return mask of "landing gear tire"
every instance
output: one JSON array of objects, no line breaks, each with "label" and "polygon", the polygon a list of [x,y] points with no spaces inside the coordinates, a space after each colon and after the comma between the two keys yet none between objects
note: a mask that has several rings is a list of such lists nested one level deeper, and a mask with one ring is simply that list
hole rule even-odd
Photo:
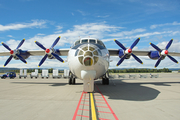
[{"label": "landing gear tire", "polygon": [[73,84],[72,83],[72,78],[70,76],[69,81],[69,85]]},{"label": "landing gear tire", "polygon": [[72,84],[74,85],[76,81],[75,78],[72,78]]},{"label": "landing gear tire", "polygon": [[102,80],[102,84],[105,85],[109,85],[109,78],[103,78]]}]

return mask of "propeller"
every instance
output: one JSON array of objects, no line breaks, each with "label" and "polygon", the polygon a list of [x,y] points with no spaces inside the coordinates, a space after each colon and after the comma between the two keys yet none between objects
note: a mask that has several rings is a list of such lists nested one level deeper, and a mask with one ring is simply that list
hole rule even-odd
[{"label": "propeller", "polygon": [[37,41],[34,42],[38,45],[38,46],[44,50],[45,50],[45,55],[41,60],[38,66],[39,67],[43,64],[46,59],[47,59],[48,55],[52,55],[53,56],[58,60],[59,60],[59,61],[64,63],[64,61],[60,56],[59,58],[59,54],[58,56],[54,51],[54,47],[58,42],[60,39],[60,35],[54,42],[50,48],[45,48],[42,44]]},{"label": "propeller", "polygon": [[26,60],[21,56],[18,54],[18,50],[22,45],[24,43],[25,39],[23,39],[19,44],[15,50],[11,50],[9,46],[2,42],[2,45],[8,50],[9,50],[11,55],[10,56],[7,60],[4,65],[4,67],[11,61],[13,57],[17,57],[23,62],[27,64]]},{"label": "propeller", "polygon": [[171,39],[167,45],[166,44],[165,50],[161,50],[159,47],[152,43],[150,43],[151,46],[158,51],[159,51],[160,55],[160,58],[159,56],[158,60],[155,65],[155,68],[160,64],[161,60],[167,56],[167,57],[173,61],[173,62],[178,63],[178,61],[172,57],[173,56],[168,55],[168,50],[171,45],[173,41],[173,39]]},{"label": "propeller", "polygon": [[140,39],[141,38],[139,38],[135,40],[133,44],[132,44],[130,48],[127,49],[127,48],[123,46],[120,42],[114,39],[114,40],[118,46],[122,48],[124,51],[124,55],[119,61],[117,64],[118,67],[124,60],[128,55],[132,55],[136,61],[142,64],[144,63],[137,57],[137,56],[132,53],[132,49],[136,46]]}]

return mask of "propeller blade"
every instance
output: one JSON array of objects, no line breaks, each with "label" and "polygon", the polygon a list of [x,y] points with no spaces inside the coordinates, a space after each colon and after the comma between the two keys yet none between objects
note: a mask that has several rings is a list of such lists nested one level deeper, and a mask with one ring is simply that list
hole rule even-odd
[{"label": "propeller blade", "polygon": [[173,39],[171,39],[167,45],[165,49],[168,50],[171,45],[173,41]]},{"label": "propeller blade", "polygon": [[58,42],[60,39],[60,35],[54,42],[51,47],[50,49],[54,48],[54,47]]},{"label": "propeller blade", "polygon": [[22,45],[24,43],[25,39],[23,39],[19,44],[16,49],[19,49]]},{"label": "propeller blade", "polygon": [[137,57],[137,56],[132,53],[131,54],[134,58],[135,60],[142,64],[144,63]]},{"label": "propeller blade", "polygon": [[4,67],[10,62],[13,57],[12,54],[7,60],[4,65]]},{"label": "propeller blade", "polygon": [[158,51],[161,52],[162,50],[154,44],[152,43],[149,44]]},{"label": "propeller blade", "polygon": [[158,66],[162,59],[162,55],[158,60],[155,65],[155,68]]},{"label": "propeller blade", "polygon": [[38,46],[44,50],[46,50],[46,49],[42,44],[37,41],[34,42],[38,45]]},{"label": "propeller blade", "polygon": [[139,37],[138,40],[137,38],[131,46],[130,49],[132,49],[136,46],[140,39]]},{"label": "propeller blade", "polygon": [[2,41],[2,45],[7,49],[10,51],[12,50],[8,47],[10,46],[8,46],[4,43]]},{"label": "propeller blade", "polygon": [[123,62],[127,55],[127,54],[123,56],[119,61],[116,66],[118,66]]},{"label": "propeller blade", "polygon": [[169,55],[167,55],[173,62],[178,63],[178,61],[176,59]]},{"label": "propeller blade", "polygon": [[64,60],[57,55],[58,54],[52,53],[51,53],[56,59],[64,63]]},{"label": "propeller blade", "polygon": [[118,41],[114,39],[114,40],[118,46],[122,48],[124,50],[126,50],[126,48]]},{"label": "propeller blade", "polygon": [[42,59],[39,64],[38,67],[40,67],[44,62],[47,58],[48,56],[48,54],[46,54]]},{"label": "propeller blade", "polygon": [[26,60],[22,57],[20,55],[16,54],[17,57],[23,62],[27,64]]}]

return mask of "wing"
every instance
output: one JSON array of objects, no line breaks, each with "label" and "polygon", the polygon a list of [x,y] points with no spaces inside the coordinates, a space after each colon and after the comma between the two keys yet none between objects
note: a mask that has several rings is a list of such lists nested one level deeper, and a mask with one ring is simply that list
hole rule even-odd
[{"label": "wing", "polygon": [[[45,55],[45,51],[44,50],[41,50],[37,51],[28,51],[29,54],[33,56],[41,56]],[[56,51],[59,56],[67,56],[69,51],[69,49],[58,49],[60,50]]]},{"label": "wing", "polygon": [[[43,50],[30,50],[28,51],[20,51],[20,54],[28,55],[33,56],[41,56],[45,55],[45,51]],[[58,49],[60,50],[56,51],[59,56],[67,56],[69,51],[69,49]],[[10,56],[11,55],[10,52],[0,52],[0,56]]]},{"label": "wing", "polygon": [[[138,56],[148,56],[150,52],[151,51],[136,51],[134,49],[132,53]],[[120,50],[118,49],[108,49],[110,56],[119,56],[119,54]]]},{"label": "wing", "polygon": [[[133,50],[133,52],[132,53],[138,56],[148,56],[151,54],[149,53],[155,52],[157,51],[141,51]],[[117,49],[108,49],[110,56],[119,56],[119,51],[121,50]],[[168,55],[175,56],[180,56],[180,53],[174,52],[169,52]]]},{"label": "wing", "polygon": [[124,60],[125,59],[129,59],[131,55],[132,55],[135,60],[140,63],[143,64],[143,62],[136,56],[148,56],[150,59],[157,60],[157,61],[154,67],[156,68],[159,64],[161,61],[162,60],[167,56],[170,60],[176,63],[178,63],[178,61],[174,58],[171,56],[180,56],[180,53],[174,52],[168,52],[167,50],[155,51],[139,51],[133,50],[132,52],[128,53],[122,49],[108,49],[110,56],[119,56],[121,58],[117,64],[118,67]]}]

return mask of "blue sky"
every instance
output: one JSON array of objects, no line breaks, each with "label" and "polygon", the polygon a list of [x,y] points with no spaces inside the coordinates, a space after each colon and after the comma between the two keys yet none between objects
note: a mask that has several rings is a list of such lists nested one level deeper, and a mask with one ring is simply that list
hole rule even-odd
[{"label": "blue sky", "polygon": [[[32,50],[41,50],[34,43],[35,40],[41,42],[44,46],[49,47],[58,36],[62,38],[55,48],[69,48],[74,41],[81,37],[92,37],[101,39],[105,44],[107,48],[120,49],[113,40],[117,39],[127,47],[131,46],[134,40],[141,37],[140,43],[133,49],[138,50],[153,50],[149,43],[151,42],[157,45],[161,48],[164,48],[170,39],[174,39],[173,43],[169,50],[170,51],[180,52],[180,2],[179,0],[129,0],[67,0],[65,1],[55,0],[0,0],[0,41],[8,44],[10,48],[15,49],[19,42],[24,38],[26,39],[25,43],[21,47],[21,49]],[[123,62],[119,67],[130,67],[137,68],[135,67],[153,68],[156,61],[152,60],[147,57],[140,57],[144,63],[144,65],[140,65],[132,58]],[[31,57],[27,59],[28,65],[25,64],[20,61],[12,60],[6,67],[37,67],[38,64],[42,57]],[[60,63],[56,60],[47,60],[41,67],[53,67],[66,68],[67,64]],[[161,62],[158,68],[162,68],[167,67],[171,68],[173,67],[180,68],[180,64],[176,64],[167,58]],[[110,57],[114,61],[109,64],[111,68],[115,67],[119,59],[118,57]],[[8,57],[0,57],[0,64],[2,67]],[[1,44],[0,46],[0,51],[7,51]],[[180,57],[175,57],[176,58],[180,63]]]}]

